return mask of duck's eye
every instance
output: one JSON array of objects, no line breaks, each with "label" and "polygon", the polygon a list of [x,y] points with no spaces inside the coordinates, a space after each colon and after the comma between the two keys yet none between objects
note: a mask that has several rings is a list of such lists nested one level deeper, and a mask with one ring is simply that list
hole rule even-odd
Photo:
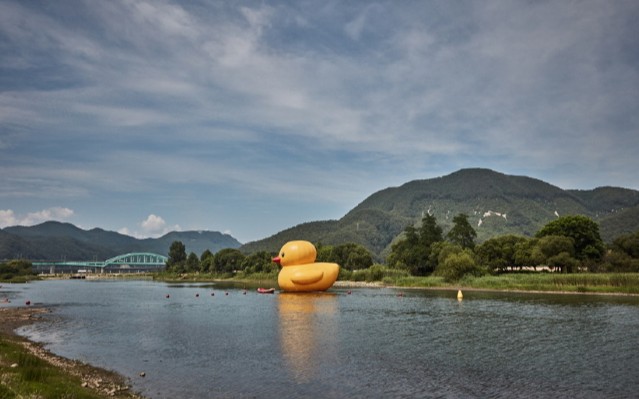
[{"label": "duck's eye", "polygon": [[285,255],[285,254],[283,251],[280,256],[281,257],[283,258]]}]

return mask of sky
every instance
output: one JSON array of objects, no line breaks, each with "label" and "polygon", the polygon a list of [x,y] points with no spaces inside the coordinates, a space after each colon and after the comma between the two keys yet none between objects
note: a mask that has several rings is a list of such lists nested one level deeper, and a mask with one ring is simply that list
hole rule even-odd
[{"label": "sky", "polygon": [[532,1],[324,1],[0,0],[0,228],[59,220],[87,229],[97,227],[138,237],[157,237],[171,230],[212,230],[230,234],[242,243],[262,239],[299,223],[340,218],[374,192],[411,181],[447,175],[463,168],[489,168],[505,174],[531,176],[565,189],[590,189],[604,185],[639,189],[639,4],[636,0]]}]

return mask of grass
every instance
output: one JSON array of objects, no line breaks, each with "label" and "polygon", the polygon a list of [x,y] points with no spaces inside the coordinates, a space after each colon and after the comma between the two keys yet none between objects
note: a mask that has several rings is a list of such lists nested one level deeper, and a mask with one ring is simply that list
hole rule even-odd
[{"label": "grass", "polygon": [[[407,273],[381,267],[372,269],[346,273],[339,280],[372,282],[379,281],[388,286],[422,288],[454,288],[463,287],[477,289],[558,292],[639,294],[639,273],[580,273],[570,274],[539,272],[524,273],[520,272],[480,276],[482,277],[467,276],[458,282],[448,283],[442,277],[428,276],[411,276]],[[223,281],[231,283],[261,284],[265,286],[275,286],[277,279],[277,274],[249,274],[239,273],[235,275],[222,275],[200,274],[176,275],[166,274],[154,275],[155,279],[167,281]]]},{"label": "grass", "polygon": [[0,335],[0,399],[26,398],[59,399],[90,399],[104,397],[82,387],[80,378],[72,376],[30,353],[18,342]]},{"label": "grass", "polygon": [[570,274],[548,273],[508,273],[499,275],[489,275],[478,277],[466,277],[455,283],[447,283],[439,277],[411,277],[401,278],[394,281],[388,280],[384,281],[385,284],[406,287],[454,288],[461,287],[494,290],[543,291],[549,292],[553,291],[583,293],[610,293],[639,294],[639,273],[588,273]]}]

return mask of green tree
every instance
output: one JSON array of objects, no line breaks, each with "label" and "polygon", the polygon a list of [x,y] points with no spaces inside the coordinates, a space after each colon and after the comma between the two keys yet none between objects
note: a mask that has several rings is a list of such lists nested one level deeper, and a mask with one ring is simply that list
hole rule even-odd
[{"label": "green tree", "polygon": [[464,249],[458,244],[446,241],[435,242],[431,247],[431,252],[429,257],[429,261],[431,265],[433,265],[435,271],[450,255],[462,253]]},{"label": "green tree", "polygon": [[418,255],[419,253],[418,263],[414,274],[419,275],[426,275],[432,273],[437,265],[435,262],[431,261],[430,257],[432,250],[432,246],[437,243],[443,241],[443,230],[437,223],[435,216],[426,213],[422,220],[422,225],[419,230]]},{"label": "green tree", "polygon": [[242,269],[247,273],[272,273],[277,272],[278,268],[277,264],[272,261],[273,256],[269,253],[265,251],[260,251],[247,256],[246,256],[242,263]]},{"label": "green tree", "polygon": [[169,251],[167,263],[167,270],[174,271],[180,273],[184,271],[186,263],[187,258],[185,245],[180,241],[174,241],[171,245]]},{"label": "green tree", "polygon": [[190,273],[199,271],[200,269],[200,262],[198,256],[193,252],[191,252],[188,257],[187,257],[185,270]]},{"label": "green tree", "polygon": [[436,269],[435,274],[443,277],[446,282],[455,282],[467,275],[481,276],[483,273],[482,269],[478,267],[473,256],[473,252],[467,248],[457,253],[452,253],[445,257]]},{"label": "green tree", "polygon": [[32,263],[29,261],[21,259],[14,259],[6,262],[0,263],[0,281],[10,281],[19,277],[31,276],[36,274],[32,269]]},{"label": "green tree", "polygon": [[373,265],[373,260],[369,251],[361,245],[353,243],[347,243],[333,247],[328,261],[337,263],[343,268],[350,270],[367,269]]},{"label": "green tree", "polygon": [[543,256],[544,263],[551,267],[559,268],[563,272],[570,273],[576,270],[577,261],[574,257],[575,251],[574,244],[574,240],[570,237],[558,235],[549,235],[540,238],[537,243],[537,247]]},{"label": "green tree", "polygon": [[531,266],[535,268],[539,265],[544,264],[545,258],[538,246],[539,239],[535,238],[531,239],[526,239],[515,244],[515,252],[514,256],[515,264],[520,267],[527,266]]},{"label": "green tree", "polygon": [[200,270],[203,272],[208,272],[212,270],[213,270],[214,254],[208,249],[207,249],[201,254],[200,259]]},{"label": "green tree", "polygon": [[414,226],[407,226],[403,232],[404,237],[392,244],[390,253],[387,260],[389,267],[406,270],[413,273],[419,261],[418,247],[419,243],[419,237]]},{"label": "green tree", "polygon": [[404,235],[404,239],[397,242],[391,247],[391,253],[388,258],[387,262],[391,267],[405,269],[414,275],[427,275],[434,271],[436,264],[431,261],[431,248],[433,244],[443,241],[442,228],[438,225],[434,216],[427,214],[422,220],[421,228],[415,229],[412,225],[405,228]]},{"label": "green tree", "polygon": [[454,243],[458,244],[464,248],[468,248],[473,249],[475,245],[474,241],[477,236],[477,233],[468,221],[468,217],[465,213],[461,213],[453,218],[454,227],[447,233],[448,240]]},{"label": "green tree", "polygon": [[535,236],[539,238],[552,235],[569,237],[573,239],[575,252],[575,257],[580,260],[600,260],[605,251],[605,247],[600,236],[598,224],[585,216],[578,215],[561,217],[545,225]]},{"label": "green tree", "polygon": [[245,256],[237,249],[231,248],[227,248],[219,251],[215,254],[213,266],[214,266],[214,272],[221,273],[232,273],[236,271],[242,270],[242,267]]},{"label": "green tree", "polygon": [[614,250],[620,251],[626,254],[630,257],[635,259],[639,259],[639,230],[637,232],[630,234],[623,235],[618,237],[613,241],[612,248]]},{"label": "green tree", "polygon": [[622,235],[616,238],[611,245],[604,257],[604,264],[602,266],[603,270],[611,272],[639,272],[639,231],[634,233]]},{"label": "green tree", "polygon": [[529,241],[524,237],[513,235],[506,235],[497,237],[491,238],[475,248],[476,253],[480,264],[486,266],[491,272],[502,272],[506,271],[508,267],[512,267],[517,265],[522,266],[518,264],[516,256],[519,244]]},{"label": "green tree", "polygon": [[325,245],[321,243],[318,243],[315,245],[317,252],[316,262],[331,262],[331,258],[333,249],[333,246],[327,245]]},{"label": "green tree", "polygon": [[437,242],[443,241],[443,230],[437,223],[435,216],[426,213],[422,220],[422,225],[419,230],[419,244],[427,248],[428,248],[433,244]]},{"label": "green tree", "polygon": [[567,252],[562,252],[558,254],[547,259],[548,266],[560,269],[564,273],[572,273],[578,269],[579,262]]},{"label": "green tree", "polygon": [[613,249],[607,253],[604,258],[604,263],[602,267],[604,271],[613,272],[634,273],[639,272],[639,258],[634,258],[630,256],[626,253],[617,249]]}]

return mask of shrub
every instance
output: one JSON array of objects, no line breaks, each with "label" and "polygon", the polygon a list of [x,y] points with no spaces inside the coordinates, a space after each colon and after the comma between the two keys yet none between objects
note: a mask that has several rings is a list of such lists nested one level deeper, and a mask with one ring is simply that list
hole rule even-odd
[{"label": "shrub", "polygon": [[467,250],[462,251],[464,252],[450,254],[441,262],[435,272],[436,275],[443,277],[446,282],[453,282],[458,281],[463,277],[467,275],[480,276],[484,274],[482,269],[476,265],[471,253]]}]

